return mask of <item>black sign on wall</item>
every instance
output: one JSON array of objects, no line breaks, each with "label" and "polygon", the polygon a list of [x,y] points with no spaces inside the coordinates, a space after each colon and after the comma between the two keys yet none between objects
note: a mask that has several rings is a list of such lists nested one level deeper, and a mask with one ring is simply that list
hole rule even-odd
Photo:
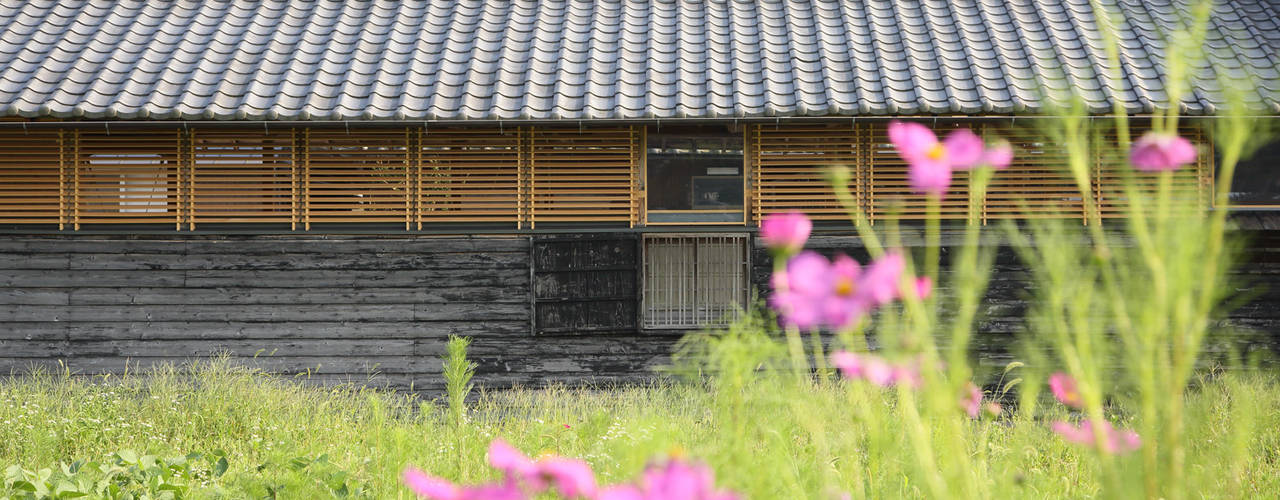
[{"label": "black sign on wall", "polygon": [[638,234],[618,233],[594,233],[577,235],[535,236],[531,245],[533,329],[534,335],[558,335],[637,331],[639,323],[639,291],[640,239]]}]

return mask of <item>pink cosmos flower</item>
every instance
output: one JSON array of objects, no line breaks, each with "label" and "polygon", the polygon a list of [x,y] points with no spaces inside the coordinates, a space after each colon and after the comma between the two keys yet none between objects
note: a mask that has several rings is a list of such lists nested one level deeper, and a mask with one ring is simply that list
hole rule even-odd
[{"label": "pink cosmos flower", "polygon": [[539,461],[537,465],[539,473],[550,481],[564,498],[573,498],[577,497],[590,498],[595,497],[597,486],[595,476],[589,465],[584,461],[559,457],[549,457]]},{"label": "pink cosmos flower", "polygon": [[1083,402],[1075,380],[1067,374],[1060,372],[1056,372],[1049,377],[1049,384],[1051,391],[1055,397],[1063,404],[1077,409],[1082,408]]},{"label": "pink cosmos flower", "polygon": [[596,500],[733,500],[738,497],[732,492],[716,489],[714,485],[714,475],[710,468],[701,464],[690,464],[677,460],[671,460],[662,465],[652,465],[647,468],[638,484],[613,486],[602,490]]},{"label": "pink cosmos flower", "polygon": [[975,419],[979,417],[982,408],[983,394],[980,388],[972,382],[967,382],[961,402],[961,404],[966,414]]},{"label": "pink cosmos flower", "polygon": [[905,268],[905,260],[901,253],[891,252],[883,255],[878,259],[869,264],[860,288],[869,297],[871,306],[876,307],[887,304],[899,296],[899,282],[901,275]]},{"label": "pink cosmos flower", "polygon": [[855,380],[862,380],[881,387],[888,387],[899,385],[915,388],[921,387],[922,379],[918,365],[911,363],[892,363],[878,356],[867,354],[861,355],[841,350],[834,353],[829,357],[832,365],[836,367],[846,379]]},{"label": "pink cosmos flower", "polygon": [[950,132],[943,142],[950,164],[953,169],[967,170],[977,166],[983,158],[984,150],[983,141],[969,129],[963,128]]},{"label": "pink cosmos flower", "polygon": [[[1129,430],[1118,430],[1112,427],[1110,423],[1104,421],[1100,432],[1103,436],[1103,442],[1104,450],[1109,453],[1125,453],[1137,450],[1141,445],[1141,440],[1135,431]],[[1052,431],[1063,437],[1064,440],[1091,448],[1098,444],[1097,435],[1090,421],[1086,420],[1077,426],[1064,421],[1055,421],[1051,426]]]},{"label": "pink cosmos flower", "polygon": [[929,297],[931,294],[933,286],[932,280],[927,276],[923,276],[916,279],[914,285],[915,298],[922,300]]},{"label": "pink cosmos flower", "polygon": [[984,405],[984,411],[992,417],[997,417],[1001,416],[1003,412],[1003,408],[999,403],[995,402],[989,402]]},{"label": "pink cosmos flower", "polygon": [[760,223],[759,234],[765,245],[777,254],[789,255],[799,251],[807,240],[812,229],[812,221],[802,213],[793,211],[789,212],[771,214],[765,217]]},{"label": "pink cosmos flower", "polygon": [[1195,147],[1190,141],[1180,136],[1152,131],[1145,134],[1134,143],[1130,152],[1130,161],[1134,168],[1141,171],[1172,171],[1195,161],[1197,154]]},{"label": "pink cosmos flower", "polygon": [[769,298],[769,305],[779,313],[779,318],[784,325],[806,330],[816,328],[822,324],[823,310],[831,289],[830,263],[824,256],[812,251],[805,251],[791,258],[787,263],[784,273],[780,275],[775,274],[772,279],[775,292]]},{"label": "pink cosmos flower", "polygon": [[540,482],[538,467],[533,460],[498,437],[491,442],[488,453],[489,464],[496,469],[503,471],[509,480],[527,482],[530,486],[538,487]]},{"label": "pink cosmos flower", "polygon": [[979,166],[988,166],[996,170],[1004,170],[1010,165],[1013,157],[1012,145],[1006,140],[1002,139],[998,139],[984,151],[982,157],[979,162]]},{"label": "pink cosmos flower", "polygon": [[952,170],[973,168],[981,163],[984,158],[984,146],[982,140],[969,129],[958,129],[951,132],[943,141],[939,141],[936,135],[925,126],[917,123],[894,121],[888,126],[888,137],[908,164],[908,181],[913,190],[936,196],[943,196],[950,185]]},{"label": "pink cosmos flower", "polygon": [[411,467],[405,469],[402,475],[403,482],[418,496],[433,500],[461,500],[463,492],[461,488],[446,480],[429,475],[417,469]]},{"label": "pink cosmos flower", "polygon": [[865,294],[861,292],[862,287],[860,282],[861,268],[857,262],[847,255],[842,254],[837,256],[831,264],[829,275],[831,282],[830,294],[825,299],[822,310],[824,324],[833,329],[839,330],[852,325],[858,321],[869,309]]}]

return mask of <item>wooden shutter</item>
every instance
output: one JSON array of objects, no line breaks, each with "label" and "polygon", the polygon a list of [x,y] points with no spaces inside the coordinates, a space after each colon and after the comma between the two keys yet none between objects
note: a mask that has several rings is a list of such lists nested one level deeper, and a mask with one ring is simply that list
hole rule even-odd
[{"label": "wooden shutter", "polygon": [[[1159,174],[1135,171],[1128,161],[1128,152],[1101,147],[1101,154],[1096,155],[1094,179],[1094,194],[1101,217],[1108,218],[1124,217],[1129,209],[1130,199],[1124,188],[1124,178],[1127,172],[1135,184],[1137,194],[1143,197],[1143,211],[1151,211],[1156,208],[1159,189]],[[1211,154],[1198,127],[1183,125],[1177,133],[1201,148],[1194,165],[1187,166],[1173,172],[1170,208],[1199,208],[1208,207],[1212,196],[1209,178],[1209,169]],[[1118,140],[1114,131],[1108,131],[1101,136],[1105,144],[1114,145]],[[1130,132],[1134,141],[1150,129],[1134,127]]]},{"label": "wooden shutter", "polygon": [[1041,133],[1032,129],[991,126],[987,130],[992,134],[1009,140],[1013,147],[1014,154],[1012,163],[1007,169],[996,172],[988,188],[983,216],[984,222],[989,219],[1076,218],[1084,218],[1084,207],[1080,189],[1070,171],[1066,150],[1062,145],[1053,143]]},{"label": "wooden shutter", "polygon": [[[885,220],[895,215],[905,220],[927,218],[927,199],[925,195],[915,193],[908,184],[907,165],[887,138],[887,124],[878,123],[870,126],[867,159],[867,189],[868,201],[865,208],[871,220]],[[957,171],[953,173],[950,189],[940,203],[940,218],[945,219],[966,219],[969,206],[969,171]],[[951,129],[938,127],[933,130],[940,136],[945,136]]]},{"label": "wooden shutter", "polygon": [[63,153],[65,145],[69,149],[74,133],[68,130],[43,130],[27,132],[10,128],[0,131],[0,223],[36,223],[63,224],[66,220],[63,199],[69,192],[64,190],[70,175],[69,163]]},{"label": "wooden shutter", "polygon": [[584,130],[559,128],[534,128],[529,131],[530,136],[527,169],[530,191],[530,226],[543,222],[604,222],[633,226],[639,221],[640,211],[637,191],[642,151],[642,130],[637,127],[627,128],[589,128]]},{"label": "wooden shutter", "polygon": [[639,235],[622,233],[599,233],[576,236],[535,237],[532,244],[534,334],[570,334],[615,331],[634,331],[638,329],[639,279]]},{"label": "wooden shutter", "polygon": [[520,130],[476,129],[419,129],[420,172],[418,176],[417,203],[419,212],[418,225],[445,222],[518,224],[522,215]]},{"label": "wooden shutter", "polygon": [[408,129],[373,128],[345,129],[314,128],[306,131],[304,141],[308,148],[305,159],[303,192],[305,203],[303,215],[307,230],[314,223],[403,222],[407,230],[411,222],[411,159],[408,140],[412,131]]},{"label": "wooden shutter", "polygon": [[816,220],[848,220],[848,215],[837,198],[827,177],[828,170],[835,166],[847,166],[851,171],[852,177],[847,187],[858,203],[862,202],[862,176],[859,133],[851,124],[827,125],[757,125],[752,127],[749,136],[748,154],[754,158],[752,209],[754,220],[760,221],[766,214],[794,210],[803,212]]},{"label": "wooden shutter", "polygon": [[293,222],[294,201],[297,172],[293,163],[293,131],[286,129],[219,129],[195,130],[193,138],[192,169],[189,184],[192,189],[192,223]]},{"label": "wooden shutter", "polygon": [[180,195],[179,139],[184,132],[180,130],[149,131],[135,129],[112,133],[101,131],[80,131],[75,173],[74,218],[77,229],[81,223],[173,223],[177,227],[183,220]]}]

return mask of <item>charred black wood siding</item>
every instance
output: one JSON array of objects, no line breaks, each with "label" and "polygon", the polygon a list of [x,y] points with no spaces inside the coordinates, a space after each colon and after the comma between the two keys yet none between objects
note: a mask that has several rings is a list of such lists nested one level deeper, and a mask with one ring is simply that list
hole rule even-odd
[{"label": "charred black wood siding", "polygon": [[532,243],[534,332],[539,335],[570,334],[585,334],[605,332],[636,333],[639,323],[640,237],[634,233],[597,233],[569,236],[535,236]]},{"label": "charred black wood siding", "polygon": [[666,360],[673,337],[642,336],[624,329],[597,336],[565,331],[534,337],[531,333],[530,237],[307,237],[291,236],[138,238],[91,236],[0,236],[0,374],[25,371],[32,366],[55,366],[60,359],[77,373],[108,373],[141,366],[224,353],[241,362],[284,374],[305,373],[314,382],[354,381],[434,392],[442,386],[439,358],[449,334],[473,337],[472,358],[479,364],[477,381],[489,386],[566,382],[631,381],[653,377],[652,367]]},{"label": "charred black wood siding", "polygon": [[[1244,260],[1229,279],[1237,294],[1232,300],[1238,301],[1237,307],[1229,311],[1219,324],[1224,330],[1206,343],[1206,355],[1225,355],[1230,348],[1242,353],[1254,350],[1269,350],[1274,354],[1280,354],[1280,280],[1280,231],[1243,230],[1237,234],[1245,237]],[[987,292],[979,308],[972,352],[980,366],[985,369],[999,370],[1017,357],[1017,336],[1024,331],[1030,291],[1034,286],[1029,272],[1011,247],[1001,247],[997,251]],[[865,263],[869,256],[856,236],[814,236],[805,247],[829,256],[839,253],[846,253]],[[759,297],[767,297],[769,293],[768,279],[772,269],[772,258],[757,237],[753,245],[751,282]],[[959,243],[959,238],[947,242],[944,237],[944,247],[941,252],[944,285],[951,249],[947,245]]]}]

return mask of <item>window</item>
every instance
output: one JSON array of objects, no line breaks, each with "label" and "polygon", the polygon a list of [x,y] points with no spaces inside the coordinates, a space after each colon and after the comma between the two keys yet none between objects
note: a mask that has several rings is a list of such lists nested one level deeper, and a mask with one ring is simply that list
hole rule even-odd
[{"label": "window", "polygon": [[723,326],[733,319],[733,313],[745,303],[746,293],[747,247],[745,234],[729,235],[646,235],[644,244],[643,328],[655,329],[699,328],[705,326]]},{"label": "window", "polygon": [[[95,172],[118,175],[115,198],[118,204],[118,213],[145,214],[165,214],[171,210],[170,204],[175,195],[171,192],[174,181],[170,167],[166,166],[161,156],[157,154],[95,154],[90,157],[90,164]],[[109,189],[99,189],[100,194],[109,196]]]},{"label": "window", "polygon": [[708,131],[700,129],[691,129],[687,131],[648,133],[646,160],[647,224],[743,224],[744,214],[743,139],[741,135],[723,131]]},{"label": "window", "polygon": [[1280,207],[1280,140],[1263,145],[1249,157],[1238,162],[1234,175],[1230,192],[1230,200],[1233,205],[1248,207]]}]

